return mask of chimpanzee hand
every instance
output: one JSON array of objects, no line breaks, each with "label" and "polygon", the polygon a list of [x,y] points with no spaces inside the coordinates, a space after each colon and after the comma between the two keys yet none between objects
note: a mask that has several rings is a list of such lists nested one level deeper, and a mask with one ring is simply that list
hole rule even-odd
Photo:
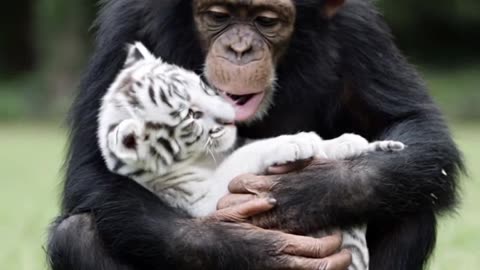
[{"label": "chimpanzee hand", "polygon": [[342,234],[338,232],[320,239],[289,234],[278,231],[267,230],[245,223],[250,217],[269,210],[274,206],[275,200],[266,198],[260,199],[254,199],[242,204],[238,204],[234,206],[220,210],[203,220],[203,222],[209,223],[228,222],[225,226],[230,226],[231,233],[241,235],[244,240],[258,253],[259,262],[255,265],[262,269],[303,269],[308,270],[312,269],[347,270],[351,263],[351,254],[345,250],[338,252],[342,242]]},{"label": "chimpanzee hand", "polygon": [[257,198],[271,198],[268,200],[262,200],[266,202],[270,202],[270,207],[262,205],[262,207],[257,207],[254,213],[250,213],[249,217],[259,215],[272,209],[277,204],[277,200],[270,196],[275,184],[281,180],[283,175],[293,172],[302,170],[312,163],[312,160],[305,160],[272,167],[271,166],[268,170],[269,175],[262,175],[244,174],[232,179],[228,187],[230,192],[219,201],[217,205],[218,213],[222,213],[222,210],[243,204],[252,203],[253,201],[260,202]]},{"label": "chimpanzee hand", "polygon": [[[348,175],[348,161],[315,160],[294,163],[287,165],[270,169],[270,175],[255,175],[247,174],[236,177],[229,185],[230,194],[221,199],[217,208],[222,209],[250,201],[256,198],[274,198],[277,202],[275,207],[270,211],[256,215],[249,219],[252,224],[267,229],[275,229],[304,235],[324,229],[334,227],[339,224],[330,224],[336,218],[334,213],[340,208],[344,214],[345,209],[362,201],[360,197],[365,192],[357,191],[351,192],[351,184],[346,189],[344,180]],[[356,223],[356,218],[352,210],[352,221]],[[346,195],[340,199],[339,194]],[[358,185],[358,190],[362,188]],[[357,205],[360,210],[361,205]]]}]

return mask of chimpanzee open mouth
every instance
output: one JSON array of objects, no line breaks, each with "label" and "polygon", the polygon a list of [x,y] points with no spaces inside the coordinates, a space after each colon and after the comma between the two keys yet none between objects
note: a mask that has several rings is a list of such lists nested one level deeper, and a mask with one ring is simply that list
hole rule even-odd
[{"label": "chimpanzee open mouth", "polygon": [[243,106],[244,105],[256,95],[258,94],[237,95],[230,94],[228,93],[224,93],[237,105]]},{"label": "chimpanzee open mouth", "polygon": [[233,105],[236,113],[236,117],[235,118],[236,122],[240,122],[245,121],[252,118],[258,110],[265,96],[265,92],[247,94],[245,95],[237,95],[228,93],[225,91],[219,91],[221,94],[229,103]]}]

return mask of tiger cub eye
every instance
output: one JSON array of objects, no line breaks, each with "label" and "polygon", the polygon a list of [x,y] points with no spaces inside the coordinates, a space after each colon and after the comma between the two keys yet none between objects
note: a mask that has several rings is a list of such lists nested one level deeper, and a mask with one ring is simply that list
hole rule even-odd
[{"label": "tiger cub eye", "polygon": [[190,110],[190,116],[194,119],[198,119],[202,118],[204,114],[202,114],[204,113],[200,111],[196,111]]}]

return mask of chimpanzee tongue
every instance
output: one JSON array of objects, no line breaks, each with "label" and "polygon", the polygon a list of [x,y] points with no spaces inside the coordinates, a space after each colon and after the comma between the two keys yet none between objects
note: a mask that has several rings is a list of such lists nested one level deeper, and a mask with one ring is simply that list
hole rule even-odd
[{"label": "chimpanzee tongue", "polygon": [[242,122],[247,120],[253,117],[258,110],[264,96],[264,92],[256,94],[238,95],[234,95],[225,93],[225,98],[234,106],[236,114],[235,121]]}]

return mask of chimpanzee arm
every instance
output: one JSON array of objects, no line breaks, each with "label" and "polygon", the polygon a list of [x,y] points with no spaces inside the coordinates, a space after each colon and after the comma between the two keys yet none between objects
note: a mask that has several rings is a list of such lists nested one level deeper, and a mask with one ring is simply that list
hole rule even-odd
[{"label": "chimpanzee arm", "polygon": [[[452,141],[443,121],[435,111],[420,113],[393,124],[379,135],[377,139],[385,139],[403,141],[407,146],[406,150],[396,153],[372,153],[344,161],[317,161],[302,171],[282,176],[273,185],[272,196],[278,200],[278,206],[270,213],[259,217],[256,224],[265,228],[274,228],[302,234],[333,227],[346,227],[368,223],[367,239],[371,256],[370,270],[419,270],[423,269],[435,245],[437,216],[445,210],[449,210],[456,204],[457,178],[462,166],[460,154]],[[245,183],[253,183],[251,179]]]},{"label": "chimpanzee arm", "polygon": [[456,195],[456,179],[461,163],[459,153],[452,141],[446,128],[438,115],[417,115],[395,124],[379,135],[378,139],[398,140],[406,144],[407,148],[403,151],[395,153],[374,152],[347,161],[316,161],[303,171],[283,176],[273,188],[273,195],[278,201],[279,207],[274,211],[282,211],[274,216],[279,227],[299,232],[308,232],[322,228],[336,226],[348,226],[376,220],[392,220],[424,212],[431,213],[447,209],[455,203]]},{"label": "chimpanzee arm", "polygon": [[[368,240],[372,258],[370,269],[422,269],[435,243],[436,219],[439,214],[454,207],[457,199],[457,179],[463,168],[462,157],[453,140],[440,112],[431,99],[422,80],[394,45],[388,28],[378,14],[359,16],[363,12],[375,12],[369,9],[355,10],[357,6],[345,8],[334,23],[340,31],[336,33],[337,43],[343,46],[339,54],[343,60],[338,69],[342,83],[335,99],[338,103],[330,108],[341,108],[331,112],[331,129],[325,132],[335,137],[346,132],[358,133],[370,140],[399,140],[408,146],[404,151],[393,153],[370,153],[346,161],[316,161],[304,170],[286,175],[270,177],[275,183],[272,190],[272,196],[278,200],[278,207],[268,214],[258,218],[258,225],[269,228],[277,228],[300,233],[309,233],[319,229],[335,227],[348,227],[353,225],[369,223]],[[317,115],[318,121],[324,121],[322,115]],[[232,186],[242,186],[242,183],[233,183]],[[249,179],[245,185],[256,181]],[[327,130],[317,130],[321,134]],[[258,181],[266,181],[264,176]]]},{"label": "chimpanzee arm", "polygon": [[[280,224],[290,223],[302,220],[297,226],[333,226],[363,223],[373,220],[387,220],[396,219],[424,212],[438,212],[449,208],[456,202],[457,176],[463,167],[460,153],[454,143],[441,114],[430,97],[423,81],[413,67],[408,64],[393,42],[389,30],[380,15],[370,8],[358,4],[346,7],[333,23],[340,30],[333,35],[337,37],[337,43],[343,46],[340,52],[342,61],[338,68],[343,88],[337,92],[337,105],[331,108],[340,107],[330,120],[334,129],[330,134],[337,135],[347,132],[357,133],[372,141],[385,139],[402,141],[407,147],[404,151],[395,153],[371,153],[350,160],[337,162],[317,162],[302,172],[285,177],[275,186],[274,193],[280,204],[289,204],[285,208],[286,213],[277,216],[284,219]],[[298,210],[299,216],[295,215],[294,209]],[[364,13],[365,17],[356,15]]]}]

